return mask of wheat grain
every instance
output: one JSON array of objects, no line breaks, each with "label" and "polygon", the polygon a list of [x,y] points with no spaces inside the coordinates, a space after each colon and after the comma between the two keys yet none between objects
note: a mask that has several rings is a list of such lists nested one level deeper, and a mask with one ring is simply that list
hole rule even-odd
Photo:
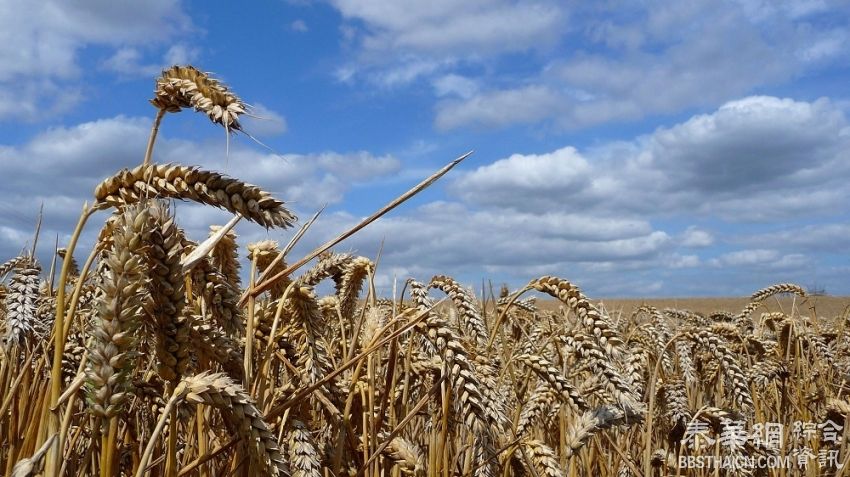
[{"label": "wheat grain", "polygon": [[356,257],[344,266],[341,273],[336,287],[339,304],[340,314],[343,320],[348,321],[353,320],[358,298],[365,280],[367,276],[374,273],[374,264],[367,257]]},{"label": "wheat grain", "polygon": [[692,415],[689,408],[684,381],[677,379],[671,379],[663,384],[659,389],[659,394],[662,396],[660,401],[663,407],[665,416],[669,419],[670,428],[683,427],[690,421]]},{"label": "wheat grain", "polygon": [[609,361],[600,347],[588,337],[581,333],[564,334],[560,338],[568,354],[575,354],[579,360],[587,360],[591,368],[598,372],[604,378],[611,396],[620,404],[636,412],[640,409],[638,391],[630,379],[625,378]]},{"label": "wheat grain", "polygon": [[639,422],[639,417],[625,413],[621,410],[608,406],[602,406],[592,411],[585,412],[572,422],[565,438],[567,448],[566,457],[570,458],[580,449],[586,444],[589,439],[599,432],[610,428],[616,425],[620,425]]},{"label": "wheat grain", "polygon": [[521,437],[537,424],[542,418],[545,413],[557,407],[559,403],[558,397],[555,391],[547,384],[541,383],[532,393],[526,403],[522,408],[516,428],[516,434]]},{"label": "wheat grain", "polygon": [[693,331],[687,334],[689,338],[704,347],[717,359],[731,383],[733,388],[733,400],[746,412],[752,411],[754,405],[752,399],[751,393],[748,386],[748,380],[741,368],[734,354],[730,351],[721,338],[705,330]]},{"label": "wheat grain", "polygon": [[766,299],[776,294],[787,293],[792,293],[802,297],[807,296],[805,289],[798,285],[791,283],[780,283],[758,290],[751,295],[751,301],[756,302],[764,301]]}]

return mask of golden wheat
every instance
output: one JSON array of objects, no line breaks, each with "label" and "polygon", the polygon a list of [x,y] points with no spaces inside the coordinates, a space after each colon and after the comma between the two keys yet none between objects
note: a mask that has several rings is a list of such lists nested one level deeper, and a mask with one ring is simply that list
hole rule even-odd
[{"label": "golden wheat", "polygon": [[[33,257],[23,255],[0,264],[0,331],[8,343],[0,349],[0,472],[13,476],[214,475],[379,476],[582,476],[739,475],[748,470],[682,467],[689,457],[802,458],[803,437],[792,428],[832,422],[844,427],[850,413],[847,391],[850,381],[850,310],[827,317],[814,297],[805,297],[806,309],[767,298],[784,293],[806,296],[801,286],[782,283],[757,291],[740,313],[636,305],[635,313],[617,312],[591,300],[573,282],[553,276],[537,277],[513,294],[505,284],[498,294],[479,296],[447,275],[435,275],[427,285],[410,279],[400,294],[389,295],[375,284],[376,262],[353,254],[330,252],[334,240],[299,260],[290,260],[271,239],[249,244],[246,255],[232,231],[200,245],[181,228],[167,200],[188,200],[224,209],[266,227],[289,227],[295,219],[280,201],[256,187],[218,173],[184,165],[150,165],[148,153],[143,164],[110,177],[96,188],[94,208],[85,210],[67,247],[56,249],[63,262],[58,277],[45,277]],[[148,151],[163,114],[192,106],[229,130],[238,130],[244,103],[217,81],[191,67],[173,67],[158,79],[154,104],[158,109]],[[809,468],[755,469],[752,475],[839,476],[850,442],[841,434],[835,442],[811,438]],[[75,246],[94,210],[113,209],[102,225],[89,259],[80,268]],[[732,450],[716,442],[766,423],[786,425],[779,443],[747,438]],[[841,463],[817,458],[838,452]],[[556,299],[536,301],[536,292]]]}]

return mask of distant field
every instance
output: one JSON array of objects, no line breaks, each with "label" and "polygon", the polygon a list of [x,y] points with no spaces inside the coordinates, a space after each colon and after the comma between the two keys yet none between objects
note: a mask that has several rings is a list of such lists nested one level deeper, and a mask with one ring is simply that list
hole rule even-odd
[{"label": "distant field", "polygon": [[[595,303],[602,303],[611,315],[615,317],[621,314],[628,316],[638,307],[645,303],[660,309],[669,308],[685,309],[696,312],[707,313],[718,311],[725,311],[736,313],[746,306],[749,301],[749,297],[719,297],[715,298],[664,298],[642,299],[606,299],[594,300]],[[790,312],[795,305],[796,312],[803,315],[809,315],[815,312],[818,316],[829,317],[835,317],[841,314],[850,304],[850,297],[822,296],[813,296],[805,299],[783,298],[766,300],[761,311],[779,311]],[[559,302],[553,300],[539,301],[540,306],[545,309],[551,309],[559,306]]]}]

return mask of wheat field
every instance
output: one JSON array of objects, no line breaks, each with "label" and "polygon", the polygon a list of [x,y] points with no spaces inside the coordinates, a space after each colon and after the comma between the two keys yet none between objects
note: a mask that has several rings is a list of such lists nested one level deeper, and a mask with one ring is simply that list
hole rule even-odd
[{"label": "wheat field", "polygon": [[[167,114],[193,108],[230,133],[243,131],[238,118],[251,109],[225,85],[193,67],[172,67],[156,80],[154,125],[142,161],[96,184],[69,243],[57,251],[49,269],[28,252],[0,264],[0,473],[13,476],[169,476],[280,475],[303,476],[653,476],[686,475],[840,476],[846,474],[850,450],[843,430],[850,410],[850,336],[848,299],[809,296],[799,285],[779,282],[740,300],[593,301],[566,277],[532,277],[522,289],[478,296],[449,276],[411,277],[390,297],[378,296],[374,284],[376,265],[369,258],[332,251],[340,241],[430,184],[459,159],[359,225],[301,259],[291,260],[290,248],[313,221],[306,222],[286,247],[268,239],[240,249],[231,226],[243,219],[273,230],[293,228],[297,220],[284,203],[256,186],[192,165],[154,163],[152,158],[158,130]],[[209,237],[188,237],[171,205],[179,199],[221,208],[235,215],[228,225],[211,225]],[[93,250],[78,250],[77,241],[87,226],[101,230]],[[101,209],[112,212],[103,224],[88,220]]]}]

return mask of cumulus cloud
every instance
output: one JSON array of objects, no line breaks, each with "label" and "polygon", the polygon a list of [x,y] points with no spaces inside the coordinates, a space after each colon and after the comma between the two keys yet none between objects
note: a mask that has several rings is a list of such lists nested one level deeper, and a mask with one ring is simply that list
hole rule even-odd
[{"label": "cumulus cloud", "polygon": [[847,254],[850,250],[850,225],[843,223],[828,223],[789,228],[779,231],[764,233],[757,233],[752,235],[736,238],[740,242],[746,244],[768,244],[773,247],[786,250],[790,249],[823,254]]},{"label": "cumulus cloud", "polygon": [[459,100],[445,100],[436,105],[435,127],[442,130],[448,130],[467,125],[483,127],[502,127],[517,123],[536,122],[557,113],[561,108],[561,95],[547,87],[538,85],[533,85],[515,89],[490,91]]},{"label": "cumulus cloud", "polygon": [[[25,9],[14,1],[0,1],[0,21],[4,26],[0,31],[0,102],[0,117],[7,119],[19,118],[35,120],[67,111],[80,101],[79,89],[74,80],[84,73],[78,62],[78,52],[86,46],[95,45],[117,49],[106,63],[117,67],[136,68],[141,62],[134,45],[163,44],[176,36],[191,30],[193,25],[177,0],[157,0],[149,2],[125,4],[105,1],[69,2],[47,0],[29,3]],[[35,82],[39,87],[32,88],[30,82]]]},{"label": "cumulus cloud", "polygon": [[701,248],[710,246],[714,244],[714,237],[710,232],[691,226],[682,234],[680,241],[682,246],[692,248]]},{"label": "cumulus cloud", "polygon": [[[381,252],[380,283],[389,288],[394,277],[414,276],[426,280],[435,273],[449,273],[470,284],[488,275],[519,286],[533,276],[552,273],[575,281],[595,295],[742,293],[778,274],[790,281],[804,281],[817,269],[821,278],[838,276],[834,268],[818,261],[823,248],[838,253],[848,248],[846,227],[836,224],[809,225],[767,233],[729,235],[728,221],[749,222],[793,218],[800,220],[816,218],[812,210],[801,207],[820,193],[845,199],[816,212],[833,218],[847,198],[845,157],[849,130],[843,114],[828,101],[803,102],[752,96],[630,141],[604,144],[584,149],[565,147],[535,154],[514,154],[446,178],[447,198],[401,208],[350,238],[340,248],[375,258]],[[4,185],[4,201],[0,209],[0,255],[13,256],[30,237],[39,203],[46,203],[44,233],[66,242],[84,200],[90,200],[94,185],[120,168],[138,164],[149,131],[150,118],[118,117],[47,130],[21,145],[0,147],[0,176],[20,178]],[[339,207],[344,198],[358,200],[360,209],[374,210],[385,202],[375,198],[374,189],[395,180],[401,164],[393,155],[376,155],[366,151],[275,155],[237,141],[226,158],[221,144],[170,138],[165,130],[154,153],[156,161],[192,164],[228,173],[272,191],[303,217],[325,203],[338,204],[323,215],[292,255],[300,255],[358,222],[361,218]],[[178,219],[192,237],[204,237],[210,224],[226,222],[229,215],[208,207],[177,203]],[[242,243],[270,237],[285,242],[285,234],[244,223],[239,226]],[[90,244],[97,229],[95,224],[83,239]],[[712,168],[739,168],[718,174]]]},{"label": "cumulus cloud", "polygon": [[448,74],[431,81],[435,90],[436,95],[440,97],[449,96],[456,96],[462,98],[471,98],[478,90],[478,86],[474,80],[457,74]]},{"label": "cumulus cloud", "polygon": [[[381,262],[390,267],[404,267],[424,277],[454,269],[465,279],[480,277],[481,271],[515,279],[526,279],[541,272],[563,274],[574,270],[580,263],[598,261],[655,260],[670,249],[671,239],[665,232],[652,229],[649,224],[631,219],[614,219],[598,221],[589,216],[560,211],[544,214],[529,212],[497,210],[476,210],[459,203],[438,201],[427,204],[405,214],[387,217],[366,228],[347,241],[345,246],[372,257],[381,249]],[[310,231],[317,243],[356,223],[357,218],[346,213],[340,212],[326,217]],[[468,275],[464,270],[475,271]]]},{"label": "cumulus cloud", "polygon": [[347,21],[345,28],[347,41],[357,54],[355,59],[341,68],[342,76],[350,78],[361,72],[368,78],[392,78],[398,83],[411,81],[425,75],[435,73],[459,60],[476,60],[483,57],[505,53],[552,48],[563,34],[567,13],[560,3],[549,0],[522,1],[510,0],[478,0],[459,2],[445,0],[426,2],[411,0],[328,0]]},{"label": "cumulus cloud", "polygon": [[802,254],[780,254],[778,251],[770,249],[747,249],[726,253],[721,255],[717,258],[711,260],[710,264],[717,267],[761,267],[771,269],[784,269],[797,267],[801,267],[807,263],[807,257]]},{"label": "cumulus cloud", "polygon": [[[3,185],[3,203],[0,207],[0,225],[7,240],[0,241],[0,256],[15,256],[23,243],[20,238],[30,236],[39,207],[43,202],[45,214],[43,233],[47,236],[58,233],[61,240],[67,240],[67,234],[72,230],[84,202],[92,202],[94,188],[101,181],[124,167],[133,167],[140,163],[150,129],[150,118],[131,118],[119,116],[68,127],[51,128],[22,145],[0,147],[0,177],[16,177],[15,181],[5,181]],[[337,204],[353,185],[369,181],[398,169],[399,161],[391,156],[375,156],[366,152],[340,153],[330,151],[312,154],[289,154],[281,156],[233,144],[228,158],[221,144],[173,139],[162,133],[153,158],[159,162],[173,162],[225,172],[270,191],[299,211],[312,211],[324,204]],[[184,217],[190,221],[185,227],[205,234],[207,225],[227,221],[227,215],[207,208],[193,208],[187,204],[179,204],[178,208],[193,210]]]},{"label": "cumulus cloud", "polygon": [[[809,252],[845,232],[840,226],[798,228],[778,235],[737,237],[725,233],[729,220],[752,223],[776,219],[812,217],[812,210],[797,207],[821,192],[846,198],[842,180],[847,171],[836,166],[846,148],[847,128],[843,115],[828,101],[803,102],[763,97],[751,97],[724,105],[715,112],[693,118],[630,141],[599,145],[582,151],[571,146],[536,154],[514,154],[454,176],[445,186],[452,199],[430,202],[390,215],[349,239],[343,247],[373,257],[381,253],[380,283],[389,288],[393,277],[415,276],[424,279],[436,273],[455,273],[459,279],[474,282],[484,276],[498,277],[517,286],[534,275],[553,274],[572,279],[597,295],[629,295],[742,293],[778,274],[785,279],[804,282],[816,269],[834,275],[834,270],[817,262]],[[359,218],[341,210],[323,217],[302,245],[304,251],[355,224]],[[334,169],[347,165],[361,169],[351,157],[328,155],[311,159]],[[663,223],[692,221],[699,217],[712,220],[712,230],[693,225],[672,233]],[[713,174],[711,167],[745,167],[750,163],[753,173],[743,169],[724,177]],[[792,236],[809,235],[805,245],[795,246]],[[820,212],[832,215],[839,202]],[[815,172],[820,170],[833,171],[832,177]],[[774,157],[776,162],[764,161],[761,156]]]},{"label": "cumulus cloud", "polygon": [[343,15],[343,43],[350,54],[336,70],[336,79],[353,83],[361,79],[381,87],[401,87],[423,79],[434,86],[434,127],[443,131],[467,127],[497,129],[519,124],[542,124],[560,129],[571,129],[710,107],[795,78],[848,58],[846,21],[850,20],[850,8],[836,2],[780,2],[763,2],[702,0],[672,4],[655,0],[625,6],[607,2],[569,3],[540,0],[529,1],[497,0],[449,1],[326,0]]},{"label": "cumulus cloud", "polygon": [[[675,113],[689,108],[711,106],[751,92],[760,86],[780,84],[805,71],[813,71],[848,54],[839,45],[845,44],[848,34],[840,21],[827,20],[827,14],[847,21],[848,9],[838,5],[803,10],[765,6],[765,2],[699,1],[674,4],[649,2],[627,6],[599,3],[577,6],[574,14],[583,19],[584,29],[569,31],[570,53],[555,56],[537,71],[518,80],[516,84],[485,90],[465,100],[437,104],[435,126],[448,129],[469,126],[503,127],[510,124],[549,122],[564,128],[581,127],[614,121],[634,120],[651,115]],[[511,115],[511,103],[503,100],[530,91],[547,91],[547,101],[531,102],[523,114]],[[497,100],[493,106],[484,108],[491,100]],[[456,119],[449,121],[445,119],[456,113]]]},{"label": "cumulus cloud", "polygon": [[158,61],[148,62],[148,55],[141,48],[133,47],[122,47],[115,51],[113,55],[101,62],[101,67],[105,70],[111,71],[127,77],[150,77],[159,75],[162,70],[174,65],[182,65],[194,62],[199,55],[199,49],[180,43],[169,47]]},{"label": "cumulus cloud", "polygon": [[442,1],[424,2],[413,0],[396,1],[386,0],[330,0],[346,19],[361,21],[365,26],[365,31],[360,32],[362,47],[368,51],[384,52],[388,50],[415,51],[427,53],[437,52],[454,54],[460,51],[474,54],[489,51],[513,51],[536,47],[542,43],[551,42],[559,36],[565,14],[556,2],[535,1],[523,2],[508,0],[476,0],[465,2]]},{"label": "cumulus cloud", "polygon": [[850,171],[847,158],[850,142],[850,128],[842,111],[825,99],[809,102],[758,96],[727,103],[713,113],[696,116],[684,122],[625,143],[614,143],[580,151],[569,147],[545,154],[517,154],[471,172],[455,182],[450,190],[469,201],[479,203],[509,203],[532,207],[582,207],[605,213],[616,211],[662,216],[684,212],[741,221],[763,221],[806,214],[836,212],[849,196],[844,181]]},{"label": "cumulus cloud", "polygon": [[452,191],[466,200],[479,203],[521,207],[529,209],[542,208],[556,208],[557,204],[586,192],[592,186],[593,176],[593,169],[588,160],[572,147],[566,147],[549,153],[534,155],[515,154],[509,157],[481,167],[454,182],[451,187]]},{"label": "cumulus cloud", "polygon": [[[839,277],[836,267],[823,262],[823,250],[840,250],[848,244],[840,236],[848,231],[837,225],[808,226],[779,233],[730,235],[731,224],[748,224],[743,230],[760,230],[759,224],[792,220],[834,219],[850,197],[846,185],[850,129],[842,109],[825,99],[808,102],[755,95],[727,103],[710,113],[699,115],[632,140],[601,144],[581,150],[570,146],[534,154],[514,154],[460,174],[449,180],[447,191],[456,201],[430,203],[402,217],[383,221],[350,242],[356,248],[384,244],[383,262],[424,276],[444,270],[477,270],[517,282],[542,274],[557,274],[571,279],[602,295],[683,294],[693,295],[743,293],[772,280],[807,282],[813,277]],[[713,224],[710,229],[693,225],[672,233],[666,224],[690,224],[698,220]]]},{"label": "cumulus cloud", "polygon": [[297,19],[290,23],[289,27],[293,32],[300,33],[304,33],[310,30],[306,23],[303,19]]},{"label": "cumulus cloud", "polygon": [[253,104],[249,115],[244,115],[240,120],[247,132],[253,136],[266,137],[276,136],[285,133],[288,128],[287,122],[284,116],[279,113],[272,110],[260,103]]}]

